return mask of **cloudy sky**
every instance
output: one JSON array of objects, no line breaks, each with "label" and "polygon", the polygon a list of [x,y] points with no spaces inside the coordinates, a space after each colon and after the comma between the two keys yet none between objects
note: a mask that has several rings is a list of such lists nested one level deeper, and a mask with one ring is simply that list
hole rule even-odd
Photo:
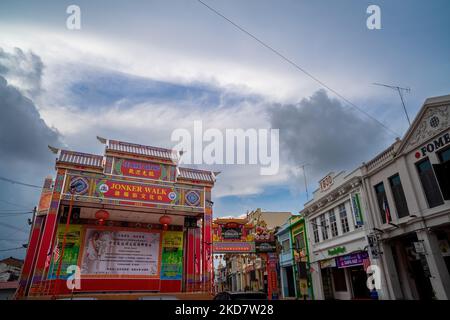
[{"label": "cloudy sky", "polygon": [[[0,176],[40,186],[45,176],[53,173],[55,156],[48,151],[47,145],[100,154],[104,151],[96,136],[171,148],[174,144],[170,139],[172,131],[178,128],[193,129],[194,120],[202,120],[205,128],[280,129],[280,170],[276,176],[260,176],[258,166],[250,165],[199,166],[221,171],[214,193],[215,214],[219,216],[238,215],[259,207],[266,210],[299,212],[306,199],[302,172],[298,166],[307,162],[308,190],[315,190],[318,180],[330,171],[351,170],[392,143],[396,134],[401,137],[408,126],[395,91],[371,85],[375,82],[411,87],[411,92],[406,97],[408,111],[413,118],[426,97],[448,94],[450,89],[450,41],[448,37],[450,4],[447,0],[413,1],[316,0],[312,1],[204,0],[208,4],[258,37],[354,103],[393,131],[388,131],[382,125],[346,104],[336,96],[195,0],[151,1],[44,1],[2,0],[0,6]],[[40,190],[0,180],[0,250],[16,248],[26,241],[28,233],[27,212],[36,204]],[[372,3],[381,7],[382,30],[367,30],[367,8]],[[68,30],[66,7],[76,3],[81,9],[81,30]],[[0,257],[12,255],[21,256],[24,250],[0,251]]]}]

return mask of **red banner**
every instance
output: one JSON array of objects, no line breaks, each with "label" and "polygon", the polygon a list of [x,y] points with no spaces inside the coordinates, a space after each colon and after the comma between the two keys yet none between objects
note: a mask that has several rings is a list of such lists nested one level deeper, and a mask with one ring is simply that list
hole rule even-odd
[{"label": "red banner", "polygon": [[175,181],[175,167],[161,164],[132,160],[115,158],[113,168],[113,174],[116,175],[144,178],[158,180],[171,181]]},{"label": "red banner", "polygon": [[129,200],[146,201],[158,202],[165,203],[171,203],[177,196],[176,192],[170,187],[139,185],[130,183],[107,180],[103,184],[99,186],[99,191],[102,192],[105,197]]}]

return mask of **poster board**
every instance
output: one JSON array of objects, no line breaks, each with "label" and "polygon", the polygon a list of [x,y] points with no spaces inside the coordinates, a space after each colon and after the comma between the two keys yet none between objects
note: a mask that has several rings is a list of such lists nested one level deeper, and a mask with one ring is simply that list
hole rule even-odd
[{"label": "poster board", "polygon": [[99,227],[86,227],[84,232],[82,252],[79,258],[79,264],[81,268],[81,273],[83,278],[159,278],[161,261],[160,262],[161,250],[161,233],[156,231],[139,230],[139,231],[121,228]]}]

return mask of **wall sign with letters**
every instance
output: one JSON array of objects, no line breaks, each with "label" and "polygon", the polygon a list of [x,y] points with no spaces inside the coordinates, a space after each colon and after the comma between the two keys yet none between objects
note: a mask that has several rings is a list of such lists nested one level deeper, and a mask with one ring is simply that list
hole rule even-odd
[{"label": "wall sign with letters", "polygon": [[429,143],[423,146],[418,150],[415,152],[415,156],[418,160],[419,159],[437,151],[450,144],[450,132],[446,132],[448,133],[443,134],[435,139]]}]

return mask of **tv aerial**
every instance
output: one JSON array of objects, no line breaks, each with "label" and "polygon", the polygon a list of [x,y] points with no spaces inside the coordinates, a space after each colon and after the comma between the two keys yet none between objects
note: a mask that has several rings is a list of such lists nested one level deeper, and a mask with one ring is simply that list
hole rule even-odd
[{"label": "tv aerial", "polygon": [[378,83],[373,83],[373,85],[381,86],[389,88],[394,90],[397,91],[400,97],[405,114],[409,125],[411,125],[410,119],[407,111],[404,99],[404,93],[408,93],[412,90],[409,87],[405,88],[397,86],[390,85]]}]

